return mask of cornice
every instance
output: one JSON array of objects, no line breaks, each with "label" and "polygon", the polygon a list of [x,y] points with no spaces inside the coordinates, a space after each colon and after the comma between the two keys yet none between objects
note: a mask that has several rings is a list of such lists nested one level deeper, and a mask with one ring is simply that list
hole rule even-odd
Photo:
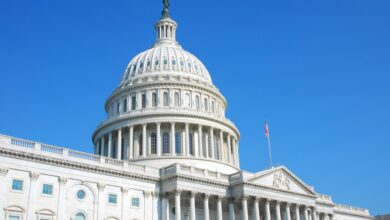
[{"label": "cornice", "polygon": [[333,209],[334,213],[339,214],[351,215],[359,217],[363,217],[368,219],[372,219],[372,216],[368,215],[360,214],[352,212],[344,211],[336,209]]},{"label": "cornice", "polygon": [[41,163],[57,166],[60,166],[66,168],[76,169],[89,172],[100,174],[115,176],[130,179],[151,182],[155,183],[159,181],[159,178],[154,177],[140,174],[136,173],[132,173],[127,171],[111,169],[112,168],[105,168],[98,166],[91,165],[74,161],[70,161],[56,158],[45,155],[38,155],[33,153],[29,153],[12,149],[12,150],[0,147],[0,155],[4,155],[8,157],[26,160]]},{"label": "cornice", "polygon": [[176,175],[172,175],[164,177],[161,178],[161,184],[165,183],[164,182],[164,181],[179,180],[185,180],[194,183],[198,183],[216,187],[228,189],[230,185],[225,183],[219,182],[215,180],[209,179],[200,178],[197,176],[191,176],[180,174],[174,174]]}]

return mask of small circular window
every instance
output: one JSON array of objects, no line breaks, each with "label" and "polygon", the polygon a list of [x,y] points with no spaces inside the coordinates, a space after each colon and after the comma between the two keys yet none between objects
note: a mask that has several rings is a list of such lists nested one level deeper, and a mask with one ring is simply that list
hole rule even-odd
[{"label": "small circular window", "polygon": [[79,200],[84,200],[86,196],[86,194],[84,190],[79,190],[76,195]]}]

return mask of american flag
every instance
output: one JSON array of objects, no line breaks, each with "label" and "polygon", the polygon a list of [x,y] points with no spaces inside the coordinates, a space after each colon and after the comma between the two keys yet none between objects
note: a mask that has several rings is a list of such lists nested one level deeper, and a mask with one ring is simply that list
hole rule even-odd
[{"label": "american flag", "polygon": [[265,135],[268,139],[269,137],[269,132],[268,123],[269,122],[265,121],[264,130],[265,128]]}]

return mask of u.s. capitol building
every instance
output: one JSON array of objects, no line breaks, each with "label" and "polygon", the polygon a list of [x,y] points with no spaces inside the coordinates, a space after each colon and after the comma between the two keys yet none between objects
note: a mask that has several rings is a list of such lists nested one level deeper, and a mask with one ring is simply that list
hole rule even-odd
[{"label": "u.s. capitol building", "polygon": [[170,18],[166,1],[162,16],[155,25],[157,40],[151,48],[135,56],[128,65],[118,86],[107,100],[105,106],[107,117],[97,128],[92,137],[95,155],[8,136],[0,135],[0,219],[13,220],[170,220],[226,220],[371,220],[368,210],[334,203],[330,196],[318,193],[283,166],[275,167],[255,173],[240,170],[239,155],[239,145],[240,133],[233,123],[225,117],[226,99],[213,84],[209,72],[200,60],[182,48],[176,40],[176,22]]}]

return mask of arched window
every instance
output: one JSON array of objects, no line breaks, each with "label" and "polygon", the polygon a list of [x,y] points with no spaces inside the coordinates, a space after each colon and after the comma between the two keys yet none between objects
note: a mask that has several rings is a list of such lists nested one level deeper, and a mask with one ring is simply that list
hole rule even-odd
[{"label": "arched window", "polygon": [[82,213],[80,212],[76,214],[73,219],[76,220],[86,220],[86,216]]},{"label": "arched window", "polygon": [[169,140],[170,142],[169,138],[169,134],[170,133],[166,132],[164,133],[163,134],[163,153],[169,153],[169,144],[170,146]]},{"label": "arched window", "polygon": [[195,109],[198,110],[200,109],[200,99],[198,95],[196,95],[195,98]]},{"label": "arched window", "polygon": [[157,93],[154,92],[152,95],[152,107],[157,107]]},{"label": "arched window", "polygon": [[132,96],[132,100],[131,105],[132,110],[136,110],[136,96]]},{"label": "arched window", "polygon": [[191,155],[194,155],[193,142],[193,135],[191,132],[189,135],[189,151]]},{"label": "arched window", "polygon": [[185,105],[188,109],[190,106],[190,95],[187,93],[185,97],[186,97],[185,100]]},{"label": "arched window", "polygon": [[180,107],[180,96],[178,92],[175,92],[174,97],[174,103],[175,107]]},{"label": "arched window", "polygon": [[124,99],[123,104],[123,112],[127,112],[127,99]]},{"label": "arched window", "polygon": [[211,103],[211,109],[212,113],[215,113],[215,104],[213,100]]},{"label": "arched window", "polygon": [[208,111],[208,99],[206,98],[204,98],[204,105],[205,111]]},{"label": "arched window", "polygon": [[163,95],[163,106],[166,106],[164,107],[169,106],[169,101],[168,92],[164,92]]},{"label": "arched window", "polygon": [[176,154],[181,154],[181,134],[180,132],[176,132],[175,135],[175,140]]},{"label": "arched window", "polygon": [[142,108],[146,108],[146,94],[142,94]]},{"label": "arched window", "polygon": [[139,136],[138,142],[139,146],[139,156],[142,156],[143,154],[143,135],[142,134],[140,135]]},{"label": "arched window", "polygon": [[118,100],[117,106],[116,110],[117,108],[117,114],[121,113],[120,112],[120,102]]},{"label": "arched window", "polygon": [[157,136],[155,132],[154,131],[151,135],[151,154],[157,154]]}]

